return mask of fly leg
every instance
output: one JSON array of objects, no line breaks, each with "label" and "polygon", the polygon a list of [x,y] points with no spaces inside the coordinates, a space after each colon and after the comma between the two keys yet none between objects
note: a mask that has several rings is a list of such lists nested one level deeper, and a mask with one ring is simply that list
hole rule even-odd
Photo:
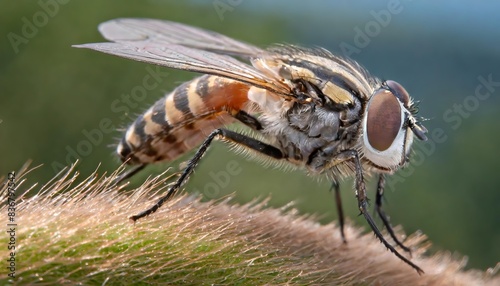
[{"label": "fly leg", "polygon": [[425,273],[422,269],[402,255],[390,244],[384,238],[368,211],[368,201],[365,184],[363,176],[363,172],[358,153],[356,150],[345,150],[332,155],[330,150],[317,150],[309,160],[308,164],[311,168],[328,169],[332,168],[337,165],[352,162],[355,174],[355,183],[356,195],[360,212],[364,217],[370,226],[375,235],[386,248],[404,262],[416,270],[420,274]]},{"label": "fly leg", "polygon": [[118,184],[127,179],[130,178],[146,167],[147,164],[140,164],[142,165],[138,165],[135,167],[122,174],[117,178],[114,180],[113,185],[114,186],[118,185]]},{"label": "fly leg", "polygon": [[347,160],[351,160],[354,162],[355,172],[355,177],[356,195],[358,202],[358,207],[362,215],[363,215],[375,234],[376,237],[381,241],[383,245],[399,258],[406,263],[416,270],[419,274],[423,274],[424,272],[422,269],[402,255],[391,245],[384,238],[374,222],[367,209],[368,203],[362,169],[361,165],[357,151],[353,150],[348,150],[340,153],[338,155],[339,158],[344,158]]},{"label": "fly leg", "polygon": [[[255,118],[246,112],[242,110],[234,110],[236,111],[231,111],[231,115],[238,120],[248,126],[254,130],[261,130],[262,126],[260,122]],[[114,187],[123,181],[130,178],[139,172],[147,166],[147,164],[142,164],[130,169],[126,172],[122,174],[112,182]]]},{"label": "fly leg", "polygon": [[343,242],[345,243],[347,242],[345,237],[344,226],[344,222],[345,222],[343,210],[342,206],[340,190],[340,186],[337,180],[333,180],[332,185],[330,191],[333,189],[335,193],[334,192],[339,222],[340,227],[340,231]]},{"label": "fly leg", "polygon": [[135,222],[139,219],[154,213],[159,208],[176,193],[187,180],[201,159],[208,149],[213,140],[216,138],[232,142],[238,145],[249,148],[256,151],[276,159],[283,159],[284,157],[283,153],[277,148],[247,136],[225,129],[217,129],[212,131],[199,148],[192,159],[188,162],[187,166],[174,184],[168,189],[166,194],[157,201],[158,202],[148,209],[136,215],[130,217],[131,220]]},{"label": "fly leg", "polygon": [[382,208],[382,200],[384,191],[385,183],[385,176],[382,174],[380,174],[377,186],[376,201],[375,208],[377,212],[388,232],[397,245],[401,247],[404,251],[408,252],[411,256],[411,250],[402,243],[396,236],[390,223],[388,218]]}]

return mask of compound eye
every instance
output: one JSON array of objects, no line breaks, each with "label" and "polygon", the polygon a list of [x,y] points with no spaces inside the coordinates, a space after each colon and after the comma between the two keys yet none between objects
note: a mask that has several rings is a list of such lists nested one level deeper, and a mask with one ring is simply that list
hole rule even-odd
[{"label": "compound eye", "polygon": [[379,151],[385,151],[391,146],[401,129],[402,125],[401,106],[394,94],[390,91],[385,89],[380,89],[375,92],[371,99],[367,108],[367,116],[366,129],[368,142],[373,148]]},{"label": "compound eye", "polygon": [[410,97],[407,91],[398,83],[394,81],[390,80],[389,79],[386,83],[392,93],[403,103],[404,107],[409,108],[410,101]]}]

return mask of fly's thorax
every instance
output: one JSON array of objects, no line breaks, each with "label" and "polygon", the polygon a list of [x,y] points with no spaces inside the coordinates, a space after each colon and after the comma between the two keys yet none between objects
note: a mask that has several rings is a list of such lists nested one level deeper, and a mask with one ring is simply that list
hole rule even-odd
[{"label": "fly's thorax", "polygon": [[371,95],[367,103],[363,117],[362,132],[358,142],[364,159],[369,161],[371,166],[383,171],[394,171],[406,163],[409,159],[409,155],[413,141],[412,123],[414,125],[415,120],[410,110],[412,104],[410,96],[404,88],[396,82],[392,81],[387,81]]},{"label": "fly's thorax", "polygon": [[[343,150],[355,148],[357,135],[360,128],[360,119],[359,114],[362,108],[361,102],[357,101],[352,105],[347,105],[340,109],[332,109],[328,106],[320,106],[313,102],[307,102],[287,101],[274,96],[265,90],[254,88],[249,90],[249,99],[260,106],[260,114],[258,118],[264,128],[260,131],[271,144],[279,148],[292,164],[313,168],[313,172],[321,173],[328,164],[329,157]],[[317,153],[327,149],[330,155],[316,159],[323,160],[312,166],[307,166]]]},{"label": "fly's thorax", "polygon": [[[251,62],[255,67],[269,76],[279,79],[289,85],[296,99],[284,107],[279,108],[275,101],[269,99],[268,92],[255,92],[251,89],[249,95],[249,99],[261,105],[265,117],[274,117],[265,124],[267,133],[276,137],[276,143],[288,157],[303,163],[314,172],[323,172],[331,157],[343,150],[356,148],[357,141],[361,128],[361,113],[366,101],[378,80],[369,76],[367,72],[354,62],[336,57],[324,51],[293,49],[285,51],[281,56],[266,57],[255,59]],[[323,152],[328,149],[326,156],[310,157]]]},{"label": "fly's thorax", "polygon": [[380,81],[376,78],[372,77],[364,68],[354,61],[342,57],[336,56],[325,50],[321,49],[308,49],[291,46],[280,46],[270,49],[273,53],[266,57],[257,58],[252,60],[252,65],[268,76],[281,81],[288,85],[293,92],[301,83],[306,82],[311,84],[319,94],[323,96],[328,100],[335,104],[347,105],[354,103],[356,97],[366,100],[371,94],[375,86],[380,85]]}]

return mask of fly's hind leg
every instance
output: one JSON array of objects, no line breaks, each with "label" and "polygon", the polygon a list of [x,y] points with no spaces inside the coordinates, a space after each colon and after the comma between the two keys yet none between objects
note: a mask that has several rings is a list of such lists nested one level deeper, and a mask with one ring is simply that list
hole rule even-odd
[{"label": "fly's hind leg", "polygon": [[136,215],[130,217],[131,220],[135,222],[139,219],[154,213],[159,208],[177,192],[187,180],[215,138],[217,138],[229,141],[241,146],[251,149],[276,159],[283,159],[284,156],[280,149],[252,138],[226,129],[216,129],[207,137],[193,157],[188,163],[186,168],[174,184],[168,189],[166,194],[158,200],[158,202],[148,209]]}]

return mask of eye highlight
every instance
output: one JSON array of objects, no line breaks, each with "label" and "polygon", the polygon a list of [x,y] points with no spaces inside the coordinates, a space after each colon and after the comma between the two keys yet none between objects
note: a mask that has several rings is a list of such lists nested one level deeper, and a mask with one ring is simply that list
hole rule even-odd
[{"label": "eye highlight", "polygon": [[401,106],[396,97],[391,91],[384,89],[379,89],[372,97],[367,108],[367,114],[366,129],[368,142],[373,148],[379,151],[385,151],[390,147],[396,138],[402,126]]}]

